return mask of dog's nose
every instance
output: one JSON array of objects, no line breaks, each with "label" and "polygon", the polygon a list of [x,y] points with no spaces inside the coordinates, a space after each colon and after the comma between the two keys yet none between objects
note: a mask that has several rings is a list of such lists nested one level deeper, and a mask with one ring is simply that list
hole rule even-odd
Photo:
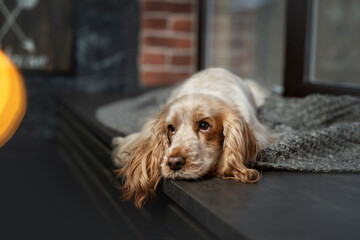
[{"label": "dog's nose", "polygon": [[185,163],[186,162],[186,158],[181,156],[176,156],[174,157],[169,157],[168,162],[169,163],[167,163],[170,169],[174,171],[177,171],[181,169]]}]

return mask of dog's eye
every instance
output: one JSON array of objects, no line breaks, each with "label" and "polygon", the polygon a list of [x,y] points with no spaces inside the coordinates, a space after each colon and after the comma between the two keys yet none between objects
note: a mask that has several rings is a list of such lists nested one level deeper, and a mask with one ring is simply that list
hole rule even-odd
[{"label": "dog's eye", "polygon": [[170,124],[169,126],[168,124],[168,130],[170,134],[175,134],[175,127],[174,126]]},{"label": "dog's eye", "polygon": [[210,128],[210,124],[206,122],[200,122],[199,126],[200,130],[200,131],[207,132]]}]

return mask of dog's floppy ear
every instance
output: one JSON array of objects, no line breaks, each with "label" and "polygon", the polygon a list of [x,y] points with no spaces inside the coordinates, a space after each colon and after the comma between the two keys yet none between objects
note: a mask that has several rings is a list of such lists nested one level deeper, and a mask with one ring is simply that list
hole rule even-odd
[{"label": "dog's floppy ear", "polygon": [[133,200],[136,207],[140,208],[146,201],[150,197],[155,195],[156,188],[161,178],[160,164],[165,153],[165,150],[168,146],[168,141],[166,131],[164,127],[164,120],[161,114],[159,117],[146,124],[143,129],[139,134],[133,145],[127,150],[127,155],[126,157],[128,160],[123,168],[116,170],[117,174],[117,178],[123,178],[123,185],[122,187],[123,193],[122,200]]},{"label": "dog's floppy ear", "polygon": [[224,136],[223,151],[217,166],[217,175],[222,178],[238,180],[245,182],[257,182],[261,177],[260,173],[257,170],[249,168],[254,162],[259,149],[257,142],[254,136],[253,131],[249,124],[242,118],[241,113],[237,110],[233,109],[227,112],[223,118]]}]

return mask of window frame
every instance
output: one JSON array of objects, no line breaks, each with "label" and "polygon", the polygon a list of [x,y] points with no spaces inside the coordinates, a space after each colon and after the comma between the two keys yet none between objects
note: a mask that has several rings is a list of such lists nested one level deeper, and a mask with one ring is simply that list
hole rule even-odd
[{"label": "window frame", "polygon": [[311,81],[307,75],[307,70],[309,62],[309,58],[308,54],[310,51],[309,35],[311,32],[311,23],[313,0],[304,0],[300,1],[294,0],[289,0],[286,4],[286,22],[285,35],[284,82],[284,96],[292,96],[301,97],[315,93],[341,95],[346,94],[360,96],[360,88],[344,86],[316,83]]}]

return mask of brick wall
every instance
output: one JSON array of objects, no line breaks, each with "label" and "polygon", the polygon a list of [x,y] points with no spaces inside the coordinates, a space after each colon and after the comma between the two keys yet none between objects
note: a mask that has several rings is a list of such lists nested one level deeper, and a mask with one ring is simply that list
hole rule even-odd
[{"label": "brick wall", "polygon": [[196,71],[197,27],[196,23],[197,17],[197,9],[196,0],[141,0],[141,17],[142,21],[140,33],[140,41],[139,66],[141,84],[145,86],[153,86],[166,85],[178,82],[187,78]]}]

